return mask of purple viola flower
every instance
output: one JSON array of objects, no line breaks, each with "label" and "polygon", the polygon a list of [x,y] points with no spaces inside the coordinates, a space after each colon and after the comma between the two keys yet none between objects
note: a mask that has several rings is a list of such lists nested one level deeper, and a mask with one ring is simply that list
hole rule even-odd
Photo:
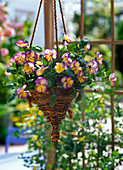
[{"label": "purple viola flower", "polygon": [[35,63],[36,62],[38,58],[38,54],[35,52],[31,50],[27,50],[29,51],[26,51],[25,55],[25,59],[28,63],[29,62]]},{"label": "purple viola flower", "polygon": [[86,76],[85,76],[83,71],[79,71],[78,75],[77,73],[77,78],[79,82],[79,83],[83,84],[85,81],[86,80]]},{"label": "purple viola flower", "polygon": [[44,57],[47,61],[48,62],[52,62],[54,58],[55,60],[57,58],[57,54],[56,50],[52,49],[47,49],[43,52],[45,53]]},{"label": "purple viola flower", "polygon": [[115,73],[111,73],[109,76],[109,80],[111,84],[111,86],[115,86],[117,78],[115,77]]},{"label": "purple viola flower", "polygon": [[69,53],[66,53],[62,55],[63,61],[66,65],[67,65],[72,63],[72,59],[69,57]]},{"label": "purple viola flower", "polygon": [[23,87],[18,89],[16,92],[16,94],[17,94],[19,98],[24,99],[28,97],[29,93],[29,91],[25,91],[25,89],[27,86],[28,85],[23,85]]},{"label": "purple viola flower", "polygon": [[23,66],[23,68],[26,74],[29,75],[33,72],[34,72],[34,63],[28,62],[26,62]]},{"label": "purple viola flower", "polygon": [[63,88],[66,89],[67,89],[71,88],[74,84],[74,79],[73,81],[71,77],[64,76],[63,78],[62,76],[61,83],[63,84]]},{"label": "purple viola flower", "polygon": [[16,43],[16,44],[18,47],[22,47],[23,48],[28,46],[28,43],[22,40],[18,40]]},{"label": "purple viola flower", "polygon": [[17,55],[13,57],[13,58],[16,64],[20,64],[24,62],[25,62],[25,54],[26,53],[22,52],[23,53],[19,52],[16,54]]},{"label": "purple viola flower", "polygon": [[70,69],[74,71],[75,75],[76,74],[80,73],[78,72],[82,70],[82,67],[80,67],[80,63],[78,61],[74,60],[70,65]]},{"label": "purple viola flower", "polygon": [[68,42],[71,42],[72,41],[68,34],[63,33],[63,36],[64,46],[68,46]]},{"label": "purple viola flower", "polygon": [[103,59],[102,55],[103,57],[103,55],[98,52],[97,53],[97,61],[101,66]]},{"label": "purple viola flower", "polygon": [[95,61],[90,61],[86,63],[86,71],[90,73],[91,74],[93,74],[97,72],[98,70],[98,65],[96,61],[94,60]]},{"label": "purple viola flower", "polygon": [[48,83],[47,79],[46,79],[42,77],[38,77],[36,81],[34,82],[36,82],[35,89],[38,93],[42,93],[46,92],[48,84]]}]

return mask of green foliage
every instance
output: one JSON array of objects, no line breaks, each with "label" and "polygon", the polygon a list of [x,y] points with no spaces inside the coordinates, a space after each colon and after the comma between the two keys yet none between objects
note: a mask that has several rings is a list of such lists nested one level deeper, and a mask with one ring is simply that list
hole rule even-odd
[{"label": "green foliage", "polygon": [[54,106],[57,100],[57,95],[55,94],[51,95],[50,98],[49,103],[51,107],[55,107]]}]

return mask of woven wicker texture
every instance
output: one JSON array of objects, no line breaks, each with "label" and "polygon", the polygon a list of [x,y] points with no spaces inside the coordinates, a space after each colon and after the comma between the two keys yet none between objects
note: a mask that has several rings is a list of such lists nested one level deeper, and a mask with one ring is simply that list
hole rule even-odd
[{"label": "woven wicker texture", "polygon": [[72,102],[74,98],[71,98],[69,97],[70,95],[73,91],[73,89],[63,89],[54,87],[53,89],[55,93],[57,96],[57,100],[54,107],[53,108],[49,106],[50,95],[54,94],[52,93],[54,92],[50,89],[49,89],[44,93],[42,93],[40,94],[34,91],[31,91],[31,96],[29,96],[27,100],[28,100],[30,106],[31,108],[31,103],[37,104],[37,105],[42,112],[43,112],[45,117],[46,117],[48,122],[50,122],[50,123],[52,127],[51,139],[55,146],[60,138],[60,133],[59,135],[60,129],[60,124],[61,124],[63,119],[64,119],[66,115],[66,111],[68,111],[69,115],[69,118],[73,118],[72,110],[69,107]]}]

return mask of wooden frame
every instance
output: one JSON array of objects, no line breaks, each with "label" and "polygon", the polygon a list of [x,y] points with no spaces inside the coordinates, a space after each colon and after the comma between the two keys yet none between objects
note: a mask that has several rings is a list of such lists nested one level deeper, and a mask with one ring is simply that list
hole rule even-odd
[{"label": "wooden frame", "polygon": [[[50,10],[53,9],[53,0],[45,0],[45,35],[45,47],[50,48],[52,48],[54,43],[54,36],[53,29],[54,31],[53,16],[53,11]],[[90,41],[90,44],[95,45],[106,44],[111,45],[111,55],[112,53],[111,60],[111,71],[114,72],[115,70],[115,45],[119,45],[123,44],[123,40],[115,40],[115,32],[114,15],[114,0],[110,0],[111,8],[111,40],[104,40],[94,41]],[[115,145],[115,139],[114,132],[115,128],[114,121],[114,96],[111,96],[111,116],[112,140],[111,144],[112,146],[112,152],[114,151]],[[81,2],[81,20],[80,18],[81,23],[80,36],[82,40],[84,36],[84,0],[80,0]],[[115,93],[113,94],[119,95],[123,95],[123,91],[121,90],[117,90],[113,92]],[[93,92],[93,90],[89,89],[87,89],[83,91],[87,93]],[[82,119],[84,122],[85,118],[84,113],[82,113]],[[86,166],[84,160],[83,161],[83,168],[87,167]],[[84,155],[85,152],[85,148],[82,149]],[[99,93],[100,91],[98,90],[95,92]],[[82,107],[84,107],[83,104]],[[48,24],[48,29],[47,27]]]},{"label": "wooden frame", "polygon": [[[114,12],[114,0],[112,0],[110,1],[111,7],[111,40],[109,41],[110,40],[94,41],[90,41],[90,44],[95,45],[106,44],[111,45],[111,55],[112,53],[111,60],[111,71],[114,72],[115,70],[115,45],[119,45],[123,44],[123,40],[115,40],[115,30],[114,15],[115,15]],[[110,98],[111,104],[111,117],[112,139],[111,146],[112,144],[112,152],[114,151],[115,145],[115,138],[114,134],[115,130],[114,117],[114,96],[111,96],[111,100]],[[80,30],[81,40],[84,36],[84,0],[81,0],[81,28]],[[113,94],[119,95],[123,95],[123,91],[122,90],[118,90],[113,92],[115,93]],[[92,90],[88,89],[86,90],[83,91],[85,92],[93,92]],[[82,119],[84,122],[84,114],[83,112]],[[85,167],[85,162],[83,162],[83,167]],[[95,92],[99,93],[100,91],[98,90]],[[113,167],[112,169],[114,169]]]}]

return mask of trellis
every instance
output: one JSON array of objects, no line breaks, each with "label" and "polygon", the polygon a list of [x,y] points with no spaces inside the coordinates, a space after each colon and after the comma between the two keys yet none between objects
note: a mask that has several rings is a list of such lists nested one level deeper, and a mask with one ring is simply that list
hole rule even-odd
[{"label": "trellis", "polygon": [[[45,0],[44,8],[45,14],[45,48],[51,48],[53,47],[55,43],[54,42],[54,32],[53,13],[53,0]],[[112,0],[110,1],[111,7],[111,38],[110,40],[106,40],[90,41],[90,44],[95,45],[99,45],[104,44],[111,45],[111,71],[114,72],[115,70],[115,45],[121,45],[123,44],[123,40],[115,40],[115,30],[114,15],[115,17],[114,10],[114,0]],[[112,142],[110,143],[112,147],[112,151],[113,153],[116,144],[115,140],[114,131],[115,133],[114,116],[114,96],[111,96],[110,100],[111,106],[111,118],[112,138]],[[80,38],[83,39],[84,35],[84,0],[80,0],[81,6],[81,17],[80,22],[81,20]],[[116,95],[123,95],[123,90],[115,90],[114,93]],[[90,89],[86,89],[85,91],[84,89],[84,93],[89,93],[94,91]],[[82,121],[86,120],[85,119],[85,116],[83,112],[82,114]],[[85,168],[86,167],[85,162],[83,159],[83,168]],[[96,89],[96,93],[98,93],[101,91],[97,90]],[[85,151],[85,148],[83,148],[83,155]]]}]

